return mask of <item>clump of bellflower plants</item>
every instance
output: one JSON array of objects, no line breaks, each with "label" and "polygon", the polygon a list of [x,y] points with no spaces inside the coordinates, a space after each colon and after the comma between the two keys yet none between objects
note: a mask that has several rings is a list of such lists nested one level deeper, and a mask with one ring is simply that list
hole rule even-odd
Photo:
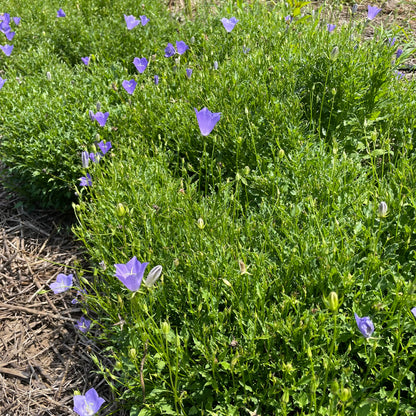
[{"label": "clump of bellflower plants", "polygon": [[[4,162],[25,181],[24,191],[50,204],[76,200],[74,233],[85,245],[93,270],[93,277],[81,276],[79,282],[88,295],[79,298],[87,316],[94,316],[94,339],[114,365],[106,369],[98,357],[91,357],[131,415],[350,414],[405,414],[413,411],[415,346],[415,201],[413,197],[414,82],[396,75],[412,51],[404,36],[380,26],[379,19],[383,12],[375,4],[351,11],[351,22],[342,25],[323,13],[309,13],[306,4],[291,0],[286,5],[257,3],[216,6],[217,14],[201,5],[192,20],[172,17],[155,2],[145,1],[140,9],[133,1],[114,0],[93,13],[94,4],[61,2],[65,17],[50,9],[51,22],[15,11],[22,19],[12,54],[3,58],[7,64],[0,96],[2,108],[0,131]],[[102,401],[93,389],[73,400],[77,414],[99,412]],[[44,30],[47,41],[36,38],[38,55],[34,56],[27,39],[35,31]],[[92,338],[91,321],[83,316],[75,325],[80,332]],[[62,276],[50,286],[59,295],[71,285]],[[374,37],[363,36],[370,26]]]}]

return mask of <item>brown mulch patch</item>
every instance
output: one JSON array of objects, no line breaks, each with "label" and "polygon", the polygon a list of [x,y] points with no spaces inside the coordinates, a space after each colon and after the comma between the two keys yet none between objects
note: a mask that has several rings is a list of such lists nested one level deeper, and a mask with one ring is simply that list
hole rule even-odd
[{"label": "brown mulch patch", "polygon": [[0,188],[0,416],[17,416],[72,415],[74,389],[83,393],[93,386],[106,401],[106,415],[110,409],[114,411],[113,398],[103,378],[95,373],[96,368],[88,355],[87,350],[100,356],[96,346],[79,331],[75,329],[74,324],[82,314],[78,305],[70,303],[77,293],[75,289],[56,295],[47,286],[55,280],[58,273],[75,273],[71,266],[78,266],[81,258],[81,247],[74,240],[64,218],[60,214],[37,210],[29,212],[25,211],[18,198]]}]

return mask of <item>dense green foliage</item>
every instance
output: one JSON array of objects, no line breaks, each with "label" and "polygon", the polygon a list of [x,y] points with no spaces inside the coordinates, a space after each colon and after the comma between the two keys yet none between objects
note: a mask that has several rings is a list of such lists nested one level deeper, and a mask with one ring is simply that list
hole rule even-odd
[{"label": "dense green foliage", "polygon": [[[80,176],[91,175],[93,186],[78,188],[76,236],[85,244],[94,273],[78,273],[80,285],[86,289],[85,311],[94,321],[94,338],[114,364],[106,369],[98,357],[92,357],[131,415],[271,415],[406,414],[414,412],[416,343],[414,315],[416,258],[415,223],[415,84],[394,72],[413,51],[400,34],[391,32],[360,15],[329,33],[322,10],[304,15],[280,3],[227,3],[221,6],[200,6],[191,21],[180,14],[172,17],[162,7],[146,1],[143,9],[118,0],[68,3],[67,18],[49,21],[41,10],[39,21],[27,10],[27,29],[22,23],[11,59],[4,58],[6,78],[12,79],[0,90],[2,159],[26,183],[26,192],[56,206],[68,204]],[[134,256],[152,266],[163,265],[163,274],[154,286],[131,293],[115,276],[114,264],[125,263]],[[81,150],[93,151],[93,143],[102,139],[113,142],[111,152],[84,170],[81,165]],[[223,115],[209,136],[201,136],[194,110],[204,107]],[[150,24],[127,31],[122,14],[147,14]],[[354,313],[371,318],[376,331],[366,339],[357,328]],[[191,47],[184,55],[165,58],[163,48],[181,39]],[[87,116],[97,103],[110,114],[106,127],[100,127]],[[151,62],[143,74],[138,74],[131,61],[144,56]],[[132,97],[121,87],[122,80],[136,79],[138,84]],[[240,20],[229,34],[219,20],[225,16]],[[387,216],[377,215],[380,201],[388,203]],[[80,56],[94,55],[88,68],[80,62]],[[371,25],[375,34],[368,40],[364,35]],[[405,51],[398,60],[395,54],[398,46]],[[290,23],[284,19],[288,14],[297,15]],[[186,68],[193,68],[191,79],[185,75]],[[161,81],[155,86],[153,75],[159,75]],[[52,50],[53,62],[45,57]],[[40,34],[43,26],[51,33]],[[18,53],[19,34],[22,51]]]}]

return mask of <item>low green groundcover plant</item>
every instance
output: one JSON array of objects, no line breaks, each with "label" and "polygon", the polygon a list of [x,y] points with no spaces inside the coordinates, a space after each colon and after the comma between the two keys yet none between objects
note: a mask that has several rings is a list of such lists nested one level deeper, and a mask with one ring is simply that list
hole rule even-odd
[{"label": "low green groundcover plant", "polygon": [[[25,10],[10,0],[5,5],[22,18],[11,53],[3,56],[0,140],[1,160],[8,168],[10,185],[18,184],[25,193],[45,205],[70,208],[72,200],[77,218],[74,233],[85,245],[93,274],[78,270],[74,275],[61,275],[50,288],[56,293],[65,292],[76,281],[85,315],[76,327],[100,345],[109,368],[96,356],[91,357],[130,415],[327,415],[410,414],[414,412],[416,344],[415,233],[415,85],[400,69],[413,51],[403,28],[388,30],[377,21],[381,10],[375,6],[352,8],[349,22],[340,26],[325,9],[312,10],[305,1],[200,4],[192,16],[170,15],[160,2],[98,1],[62,2],[54,7],[35,5]],[[80,416],[106,410],[106,405],[92,386],[84,395],[75,395],[73,408]]]}]

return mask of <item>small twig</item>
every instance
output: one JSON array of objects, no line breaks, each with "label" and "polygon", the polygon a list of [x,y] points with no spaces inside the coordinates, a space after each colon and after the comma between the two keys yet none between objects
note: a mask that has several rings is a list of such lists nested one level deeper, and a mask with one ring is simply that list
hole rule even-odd
[{"label": "small twig", "polygon": [[[48,316],[54,319],[64,320],[66,321],[75,322],[78,320],[74,318],[65,317],[60,315],[56,315],[51,313],[37,310],[17,305],[13,305],[1,302],[0,303],[0,308],[11,310],[16,310],[29,313],[31,314],[44,316]],[[76,309],[71,310],[71,312],[79,311],[80,309],[78,308]]]},{"label": "small twig", "polygon": [[18,370],[6,367],[0,367],[0,373],[6,374],[12,376],[28,381],[29,377],[29,374],[25,372]]},{"label": "small twig", "polygon": [[[70,359],[66,360],[64,373],[58,390],[54,398],[54,399],[59,401],[62,390],[63,385],[66,379],[67,373],[68,373],[68,369],[70,364]],[[78,334],[76,334],[76,335],[73,346],[72,347],[70,355],[73,356],[75,351],[76,345],[77,347]]]},{"label": "small twig", "polygon": [[148,338],[145,342],[144,348],[144,352],[143,357],[141,361],[140,372],[140,378],[142,390],[143,399],[143,403],[145,403],[145,388],[144,377],[143,373],[145,361],[147,353],[148,343]]}]

